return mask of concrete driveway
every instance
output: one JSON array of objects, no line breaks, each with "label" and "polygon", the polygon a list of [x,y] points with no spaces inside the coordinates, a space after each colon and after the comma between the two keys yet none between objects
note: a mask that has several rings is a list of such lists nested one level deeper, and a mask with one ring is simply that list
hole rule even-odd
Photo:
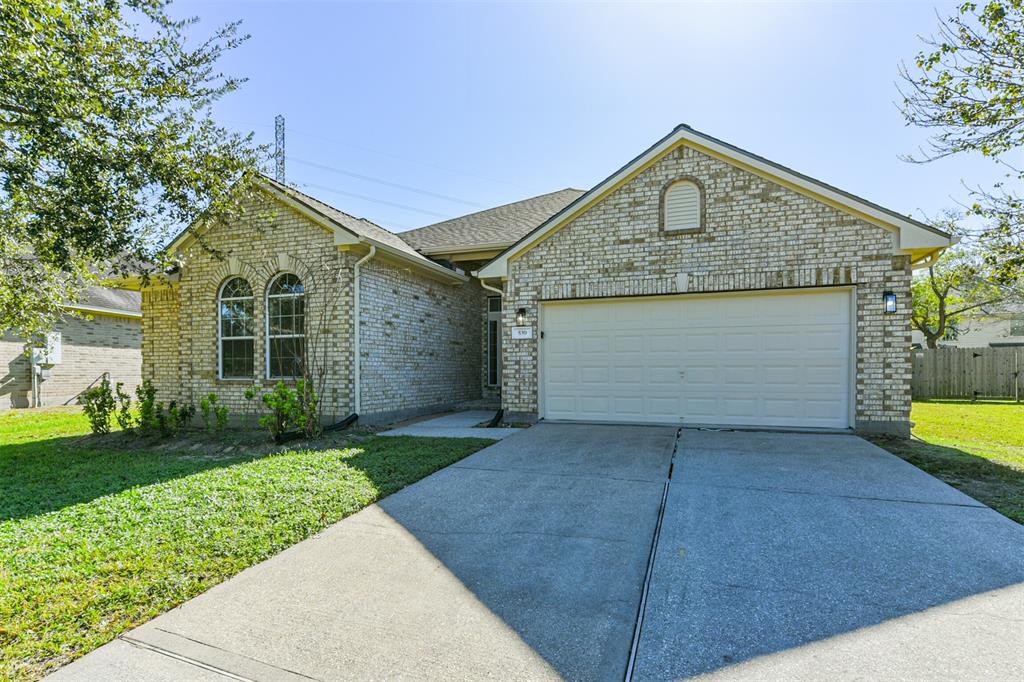
[{"label": "concrete driveway", "polygon": [[1018,679],[1024,667],[1024,528],[898,458],[853,435],[683,431],[657,552],[635,672],[637,679],[664,680],[711,673],[723,679],[777,680],[818,679]]},{"label": "concrete driveway", "polygon": [[[1024,666],[1024,528],[872,445],[854,436],[696,431],[649,427],[542,424],[518,433],[382,501],[122,637],[53,675],[60,680],[168,680],[507,679],[664,680],[705,674],[729,679],[1010,678]],[[666,501],[649,581],[644,582],[664,496]]]}]

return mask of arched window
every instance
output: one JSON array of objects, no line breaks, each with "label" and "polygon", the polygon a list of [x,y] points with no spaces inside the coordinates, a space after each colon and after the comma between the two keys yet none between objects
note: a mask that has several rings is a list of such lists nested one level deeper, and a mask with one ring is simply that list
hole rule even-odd
[{"label": "arched window", "polygon": [[667,232],[680,231],[700,231],[703,227],[703,221],[702,190],[698,184],[689,180],[682,180],[671,183],[664,191],[662,202],[663,229]]},{"label": "arched window", "polygon": [[294,274],[287,273],[277,276],[271,283],[267,292],[267,377],[272,378],[292,378],[299,377],[303,374],[305,330],[304,323],[304,287],[300,279]]},{"label": "arched window", "polygon": [[236,277],[225,282],[220,291],[219,298],[219,376],[226,379],[239,378],[253,379],[254,361],[254,298],[252,288],[246,280]]}]

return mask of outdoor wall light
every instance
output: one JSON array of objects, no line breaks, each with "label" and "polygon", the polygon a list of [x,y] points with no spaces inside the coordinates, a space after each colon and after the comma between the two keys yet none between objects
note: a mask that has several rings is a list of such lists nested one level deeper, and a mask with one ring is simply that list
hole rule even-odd
[{"label": "outdoor wall light", "polygon": [[521,326],[525,325],[526,319],[526,308],[519,308],[516,312],[516,325]]},{"label": "outdoor wall light", "polygon": [[884,305],[884,312],[887,314],[895,313],[897,310],[897,297],[895,293],[886,291],[883,295]]}]

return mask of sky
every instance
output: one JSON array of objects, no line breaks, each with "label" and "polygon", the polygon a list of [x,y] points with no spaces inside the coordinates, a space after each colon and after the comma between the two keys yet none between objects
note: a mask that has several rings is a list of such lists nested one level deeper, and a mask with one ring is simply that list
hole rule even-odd
[{"label": "sky", "polygon": [[396,232],[567,187],[589,189],[681,123],[897,211],[925,220],[968,200],[967,186],[988,185],[1003,175],[991,160],[963,155],[923,165],[900,160],[927,142],[925,132],[906,126],[898,108],[898,66],[923,48],[918,36],[933,33],[940,18],[955,12],[955,3],[917,2],[867,3],[505,3],[193,2],[178,0],[172,12],[202,19],[191,31],[197,40],[228,21],[239,19],[251,39],[222,60],[223,71],[249,80],[216,106],[215,119],[232,129],[254,132],[258,141],[272,144],[275,115],[286,117],[286,181],[346,212],[369,219]]}]

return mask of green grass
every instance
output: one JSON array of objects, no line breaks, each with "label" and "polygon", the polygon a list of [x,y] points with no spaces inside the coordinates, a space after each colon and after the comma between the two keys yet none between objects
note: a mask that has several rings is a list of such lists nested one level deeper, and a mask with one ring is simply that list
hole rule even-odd
[{"label": "green grass", "polygon": [[912,419],[915,423],[912,440],[881,438],[874,441],[892,452],[1020,523],[1024,523],[1024,404],[1003,402],[927,401],[913,403]]},{"label": "green grass", "polygon": [[186,451],[154,447],[117,433],[101,438],[87,437],[88,425],[81,413],[66,410],[22,411],[0,415],[0,679],[33,680],[81,655],[379,499],[490,444],[490,440],[353,436],[319,449],[292,450],[273,454],[251,454],[261,448],[233,447],[227,456],[217,442],[207,446],[185,441]]}]

